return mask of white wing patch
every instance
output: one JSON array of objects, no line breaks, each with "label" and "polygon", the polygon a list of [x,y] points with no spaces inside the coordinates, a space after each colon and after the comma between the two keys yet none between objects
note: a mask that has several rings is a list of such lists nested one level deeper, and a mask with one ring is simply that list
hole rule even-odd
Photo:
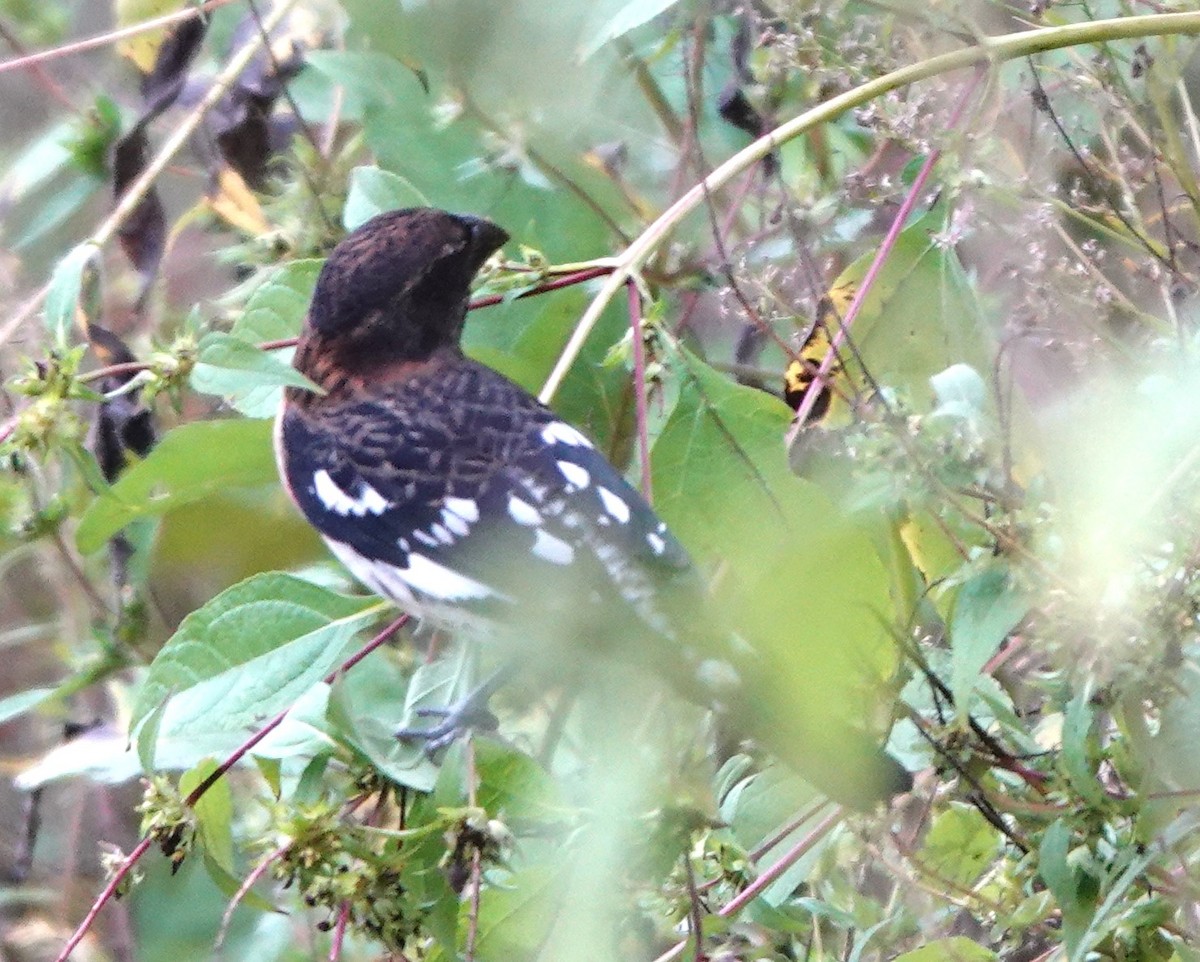
[{"label": "white wing patch", "polygon": [[655,556],[662,555],[666,547],[666,543],[662,537],[652,532],[646,535],[646,540]]},{"label": "white wing patch", "polygon": [[507,508],[510,517],[518,524],[524,526],[532,526],[539,525],[543,522],[543,518],[533,505],[515,496],[510,496]]},{"label": "white wing patch", "polygon": [[574,559],[574,549],[566,542],[548,533],[543,529],[539,528],[536,532],[536,539],[532,550],[533,554],[549,562],[560,565],[570,565]]},{"label": "white wing patch", "polygon": [[560,460],[557,463],[558,468],[569,484],[573,485],[577,488],[586,488],[591,481],[589,472],[582,466],[570,461]]},{"label": "white wing patch", "polygon": [[552,445],[558,443],[574,447],[593,448],[592,443],[581,433],[573,427],[563,422],[555,421],[545,426],[541,432],[541,437],[547,444]]},{"label": "white wing patch", "polygon": [[468,523],[460,516],[449,510],[443,509],[441,514],[443,526],[447,529],[454,535],[461,537],[466,536],[470,530]]},{"label": "white wing patch", "polygon": [[445,509],[469,524],[479,521],[479,509],[476,501],[472,499],[453,497],[446,497],[443,502]]},{"label": "white wing patch", "polygon": [[415,591],[439,600],[456,601],[494,597],[499,597],[497,592],[485,585],[450,569],[419,553],[410,553],[408,567],[395,569],[403,580]]},{"label": "white wing patch", "polygon": [[367,559],[346,544],[325,537],[326,543],[334,554],[359,581],[381,596],[391,600],[418,617],[428,614],[427,608],[437,613],[439,603],[448,603],[446,611],[452,614],[461,610],[453,607],[455,602],[493,598],[510,603],[511,598],[473,579],[455,572],[421,554],[411,552],[407,568]]},{"label": "white wing patch", "polygon": [[391,506],[376,490],[362,481],[359,495],[355,497],[348,494],[337,485],[326,470],[322,469],[313,474],[313,491],[324,506],[335,513],[344,516],[351,515],[362,517],[367,514],[379,515]]},{"label": "white wing patch", "polygon": [[607,513],[620,523],[625,524],[630,520],[631,514],[629,506],[622,497],[600,485],[597,490],[601,500]]}]

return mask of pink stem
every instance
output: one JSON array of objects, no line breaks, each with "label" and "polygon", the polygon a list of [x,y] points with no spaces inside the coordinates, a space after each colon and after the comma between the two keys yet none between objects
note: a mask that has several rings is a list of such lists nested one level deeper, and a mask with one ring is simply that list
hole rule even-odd
[{"label": "pink stem", "polygon": [[329,956],[329,962],[339,962],[346,930],[350,914],[350,901],[343,901],[340,906],[337,920],[334,930]]},{"label": "pink stem", "polygon": [[[154,837],[149,835],[143,838],[117,869],[55,961],[65,962],[87,933],[101,909],[112,898],[120,884],[153,843]],[[281,724],[290,709],[286,709],[274,717],[237,749],[187,796],[183,803],[190,808],[228,771],[271,732]],[[338,676],[356,665],[372,652],[389,640],[410,618],[406,613],[396,619],[341,665],[322,680],[331,685]]]},{"label": "pink stem", "polygon": [[[872,262],[831,340],[831,344],[804,396],[796,413],[794,424],[802,427],[807,422],[821,390],[853,323],[897,241],[928,180],[942,153],[941,148],[935,148],[926,158],[914,180]],[[947,122],[948,130],[957,126],[983,74],[977,71],[973,79],[967,86]]]}]

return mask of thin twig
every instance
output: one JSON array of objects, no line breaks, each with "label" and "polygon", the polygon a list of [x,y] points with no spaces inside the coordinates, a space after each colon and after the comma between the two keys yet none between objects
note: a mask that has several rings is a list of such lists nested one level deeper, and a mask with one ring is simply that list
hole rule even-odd
[{"label": "thin twig", "polygon": [[351,906],[349,900],[344,900],[339,907],[337,922],[334,929],[329,955],[329,962],[339,962],[341,955],[344,939],[350,915]]},{"label": "thin twig", "polygon": [[0,73],[23,68],[52,59],[68,56],[90,49],[109,45],[180,21],[194,18],[207,11],[229,4],[233,0],[208,0],[201,4],[114,30],[41,51],[28,54],[0,63]]},{"label": "thin twig", "polygon": [[[611,266],[601,265],[565,275],[520,293],[515,299],[528,297],[580,283],[603,276],[612,270]],[[108,377],[139,373],[153,368],[153,362],[133,361],[104,366],[88,372],[76,378],[79,383],[91,383]],[[289,337],[260,342],[256,346],[259,350],[268,351],[280,350],[296,346],[299,337]],[[468,307],[472,310],[496,305],[506,300],[505,295],[490,295],[472,302]],[[15,427],[20,412],[0,425],[0,442],[6,439]]]},{"label": "thin twig", "polygon": [[628,292],[634,371],[635,415],[641,471],[641,491],[647,502],[653,504],[650,452],[648,430],[646,367],[641,295],[637,285],[632,279],[627,284]]},{"label": "thin twig", "polygon": [[[205,94],[185,116],[166,139],[155,156],[123,194],[110,214],[84,243],[102,247],[113,237],[131,214],[136,210],[159,177],[199,126],[207,112],[215,106],[250,63],[263,43],[261,34],[256,34],[234,53],[226,66],[214,79]],[[48,282],[20,308],[16,316],[0,332],[0,344],[7,340],[25,319],[42,306],[51,287]],[[298,0],[283,0],[263,23],[264,30],[267,34],[282,22]]]},{"label": "thin twig", "polygon": [[706,958],[703,949],[703,907],[696,883],[695,874],[689,853],[685,852],[683,858],[689,898],[689,924],[691,937],[694,941],[693,962],[703,962]]},{"label": "thin twig", "polygon": [[[895,246],[931,175],[942,155],[942,148],[935,148],[929,152],[894,217],[886,235],[876,251],[871,263],[831,338],[831,343],[799,405],[788,438],[789,445],[808,421],[829,373],[839,357],[839,350],[846,342],[851,328],[868,296],[873,290],[883,267]],[[977,73],[973,82],[967,85],[947,121],[947,129],[954,129],[961,119],[978,83],[981,74]]]},{"label": "thin twig", "polygon": [[[31,60],[26,63],[31,78],[38,84],[45,89],[48,94],[67,110],[75,114],[81,113],[60,83],[36,60]],[[19,39],[9,28],[4,21],[0,18],[0,35],[19,56],[28,58],[28,53]]]},{"label": "thin twig", "polygon": [[293,843],[289,840],[264,857],[248,874],[232,897],[223,914],[222,921],[214,945],[215,950],[219,950],[224,944],[235,911],[252,888],[266,872],[274,862],[283,857],[291,847]]},{"label": "thin twig", "polygon": [[[154,842],[154,836],[148,834],[138,844],[117,869],[55,961],[65,962],[86,935],[98,914],[133,868]],[[187,796],[182,804],[190,809],[226,773],[284,720],[290,711],[290,707],[277,714],[237,749]],[[403,613],[354,654],[323,679],[326,684],[333,684],[340,675],[352,668],[387,641],[409,621],[409,615]]]},{"label": "thin twig", "polygon": [[614,269],[581,318],[538,396],[545,403],[554,397],[604,311],[628,278],[637,272],[683,220],[704,202],[705,195],[719,191],[738,175],[793,138],[879,96],[928,78],[983,63],[996,63],[1064,47],[1165,34],[1200,35],[1200,13],[1192,12],[1115,18],[1022,31],[980,39],[980,43],[902,67],[834,97],[771,130],[725,161],[664,211],[617,257]]},{"label": "thin twig", "polygon": [[[768,868],[733,899],[719,910],[717,916],[730,917],[740,911],[817,844],[843,818],[843,809],[839,806],[813,828],[811,832],[793,846],[776,862]],[[654,962],[672,962],[686,950],[687,940],[683,940],[655,959]]]}]

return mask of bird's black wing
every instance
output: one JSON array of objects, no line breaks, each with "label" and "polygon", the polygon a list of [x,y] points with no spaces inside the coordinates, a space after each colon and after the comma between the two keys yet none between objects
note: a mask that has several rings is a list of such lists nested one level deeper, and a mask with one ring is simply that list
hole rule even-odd
[{"label": "bird's black wing", "polygon": [[607,612],[623,607],[643,623],[668,636],[673,630],[656,597],[687,576],[688,555],[641,497],[583,435],[500,374],[461,357],[339,403],[289,407],[281,420],[281,455],[288,484],[299,506],[341,559],[369,587],[438,622],[453,624],[556,616],[599,604]]}]

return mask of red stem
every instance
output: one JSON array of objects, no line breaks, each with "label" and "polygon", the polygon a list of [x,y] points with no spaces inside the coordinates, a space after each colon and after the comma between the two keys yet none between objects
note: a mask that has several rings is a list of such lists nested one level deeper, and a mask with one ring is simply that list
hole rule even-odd
[{"label": "red stem", "polygon": [[343,901],[340,906],[337,921],[334,929],[329,956],[329,962],[339,962],[342,950],[344,938],[350,914],[350,901]]},{"label": "red stem", "polygon": [[[850,328],[874,285],[904,226],[942,153],[939,147],[929,153],[916,176],[872,262],[831,339],[831,344],[804,396],[796,412],[794,424],[802,426],[806,423],[826,382],[826,377],[833,366]],[[947,130],[957,126],[982,76],[983,71],[976,71],[973,79],[966,87],[947,122]]]},{"label": "red stem", "polygon": [[[55,961],[65,962],[87,933],[99,912],[112,897],[120,884],[153,843],[153,836],[147,835],[138,844],[117,869]],[[212,773],[199,784],[183,802],[190,808],[227,772],[268,734],[280,725],[289,712],[290,707],[276,715],[236,750]],[[323,678],[325,683],[332,684],[338,676],[356,665],[372,652],[389,640],[409,619],[408,614],[402,614],[341,665]]]},{"label": "red stem", "polygon": [[[536,286],[517,295],[515,299],[520,299],[588,281],[612,273],[614,267],[608,266],[597,266],[569,274],[563,276]],[[468,309],[472,310],[502,303],[507,299],[505,295],[496,294],[481,298],[470,303]]]}]

